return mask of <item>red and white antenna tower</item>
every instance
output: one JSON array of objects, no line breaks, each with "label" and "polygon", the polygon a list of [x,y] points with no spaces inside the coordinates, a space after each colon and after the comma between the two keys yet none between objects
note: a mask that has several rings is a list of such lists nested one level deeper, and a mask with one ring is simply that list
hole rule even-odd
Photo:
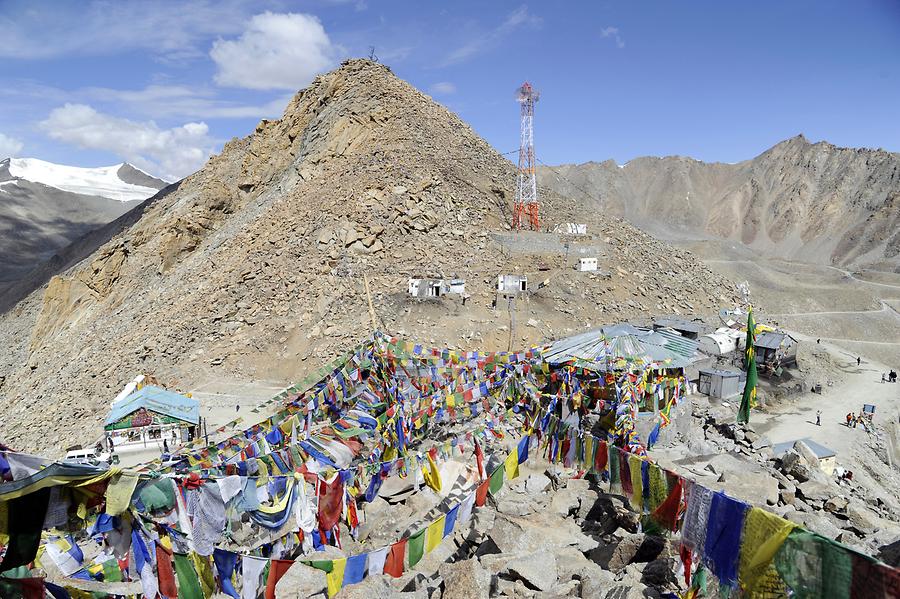
[{"label": "red and white antenna tower", "polygon": [[534,105],[539,99],[540,94],[532,88],[531,83],[525,82],[517,91],[517,100],[521,106],[521,119],[520,142],[516,193],[514,203],[512,229],[517,230],[524,228],[539,230],[539,206],[537,195],[535,173],[535,157],[533,141],[533,127]]}]

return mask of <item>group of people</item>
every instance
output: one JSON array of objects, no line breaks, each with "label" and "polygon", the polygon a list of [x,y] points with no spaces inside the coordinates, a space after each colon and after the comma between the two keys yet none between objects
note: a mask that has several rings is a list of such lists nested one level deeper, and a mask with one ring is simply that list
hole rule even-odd
[{"label": "group of people", "polygon": [[868,433],[868,428],[866,420],[862,413],[857,415],[852,412],[846,415],[846,424],[848,428],[855,428],[860,424]]},{"label": "group of people", "polygon": [[897,372],[892,369],[889,373],[882,373],[882,383],[886,382],[897,383]]}]

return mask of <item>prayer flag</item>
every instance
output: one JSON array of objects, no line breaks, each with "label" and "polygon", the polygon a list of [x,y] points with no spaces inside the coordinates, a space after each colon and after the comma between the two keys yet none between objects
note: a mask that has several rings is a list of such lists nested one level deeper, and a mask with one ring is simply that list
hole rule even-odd
[{"label": "prayer flag", "polygon": [[516,447],[507,457],[504,463],[505,477],[507,480],[511,480],[519,476],[519,467],[518,450]]},{"label": "prayer flag", "polygon": [[441,492],[441,477],[435,461],[432,456],[433,449],[427,453],[427,466],[422,469],[425,482],[428,486],[437,492]]},{"label": "prayer flag", "polygon": [[8,506],[8,521],[0,524],[6,524],[6,530],[2,531],[8,534],[9,540],[0,568],[0,572],[28,564],[35,559],[39,547],[42,527],[48,508],[51,492],[49,487],[10,500],[6,502]]},{"label": "prayer flag", "polygon": [[237,554],[216,548],[213,554],[213,559],[216,567],[219,584],[221,591],[234,599],[239,599],[239,596],[234,586],[233,577],[237,561]]},{"label": "prayer flag", "polygon": [[343,585],[344,575],[347,563],[347,558],[340,558],[333,561],[332,571],[326,574],[326,579],[328,596],[332,597],[340,591]]},{"label": "prayer flag", "polygon": [[504,466],[498,466],[491,475],[489,482],[489,490],[492,495],[496,494],[501,488],[503,484],[504,476]]},{"label": "prayer flag", "polygon": [[292,560],[286,560],[272,559],[270,563],[270,567],[265,590],[265,599],[276,599],[276,586],[278,582],[295,562]]},{"label": "prayer flag", "polygon": [[192,561],[188,555],[176,553],[174,556],[175,568],[178,584],[178,597],[181,599],[203,599],[203,594],[201,590],[199,578],[194,568]]},{"label": "prayer flag", "polygon": [[445,523],[443,534],[443,538],[449,535],[453,532],[460,508],[460,504],[457,504],[446,514]]},{"label": "prayer flag", "polygon": [[404,560],[407,544],[407,539],[402,539],[391,546],[384,565],[384,573],[396,578],[401,577],[404,571]]},{"label": "prayer flag", "polygon": [[464,525],[470,521],[472,510],[476,502],[476,498],[477,492],[471,492],[461,503],[458,519],[459,523]]},{"label": "prayer flag", "polygon": [[344,574],[343,582],[343,586],[354,584],[361,582],[366,575],[367,567],[367,554],[359,554],[348,558]]},{"label": "prayer flag", "polygon": [[409,556],[408,560],[410,569],[412,568],[420,561],[424,554],[425,535],[427,530],[423,528],[415,534],[410,536],[408,540]]},{"label": "prayer flag", "polygon": [[745,423],[749,422],[751,408],[756,405],[757,383],[758,378],[755,354],[755,343],[756,339],[755,324],[752,313],[752,306],[748,311],[747,334],[746,338],[745,359],[747,375],[740,406],[737,417],[737,423]]},{"label": "prayer flag", "polygon": [[797,525],[785,519],[758,508],[752,507],[747,513],[741,540],[739,564],[739,580],[744,593],[751,594],[768,569],[772,567],[772,560],[792,531]]},{"label": "prayer flag", "polygon": [[518,454],[518,463],[520,464],[526,461],[529,455],[530,435],[525,435],[520,441],[517,448]]},{"label": "prayer flag", "polygon": [[440,543],[444,535],[445,519],[446,519],[445,515],[442,515],[427,527],[426,540],[426,546],[425,550],[428,554],[435,549]]},{"label": "prayer flag", "polygon": [[384,547],[368,554],[367,565],[367,576],[377,576],[385,573],[385,563],[390,547]]},{"label": "prayer flag", "polygon": [[[261,579],[268,562],[266,559],[248,556],[243,556],[241,562],[243,585],[241,599],[256,599],[259,593],[259,589],[261,585]],[[179,599],[183,599],[179,594]]]}]

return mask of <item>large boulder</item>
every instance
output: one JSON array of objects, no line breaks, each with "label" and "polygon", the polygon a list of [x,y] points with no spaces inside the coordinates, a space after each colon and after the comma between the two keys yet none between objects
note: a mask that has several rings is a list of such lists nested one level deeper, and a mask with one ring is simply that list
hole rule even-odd
[{"label": "large boulder", "polygon": [[278,582],[275,589],[277,597],[288,599],[305,599],[311,597],[324,597],[327,591],[326,572],[306,565],[297,560],[287,571]]},{"label": "large boulder", "polygon": [[442,565],[439,570],[439,575],[444,584],[442,599],[488,599],[491,585],[491,576],[479,563],[477,559],[471,559]]},{"label": "large boulder", "polygon": [[623,537],[604,546],[590,552],[588,557],[605,569],[617,572],[623,570],[629,564],[635,562],[648,562],[657,558],[664,550],[666,546],[665,538],[637,533],[635,534],[627,534]]},{"label": "large boulder", "polygon": [[514,558],[507,563],[506,572],[511,577],[523,580],[529,588],[541,591],[547,591],[556,586],[558,578],[557,561],[554,554],[546,550],[542,550]]},{"label": "large boulder", "polygon": [[[386,576],[382,575],[378,576],[370,576],[363,579],[360,583],[344,586],[337,596],[340,599],[391,599],[396,596],[394,591],[388,581]],[[280,599],[282,596],[276,590],[276,596]]]}]

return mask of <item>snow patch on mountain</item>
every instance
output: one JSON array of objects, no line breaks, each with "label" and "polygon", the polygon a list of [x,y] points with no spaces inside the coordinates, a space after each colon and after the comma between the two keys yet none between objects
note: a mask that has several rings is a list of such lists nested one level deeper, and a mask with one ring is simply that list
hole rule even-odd
[{"label": "snow patch on mountain", "polygon": [[11,176],[74,193],[104,197],[122,202],[147,199],[159,192],[155,188],[127,183],[121,180],[117,174],[123,163],[108,167],[86,168],[60,165],[32,158],[15,159],[8,159],[8,171]]}]

